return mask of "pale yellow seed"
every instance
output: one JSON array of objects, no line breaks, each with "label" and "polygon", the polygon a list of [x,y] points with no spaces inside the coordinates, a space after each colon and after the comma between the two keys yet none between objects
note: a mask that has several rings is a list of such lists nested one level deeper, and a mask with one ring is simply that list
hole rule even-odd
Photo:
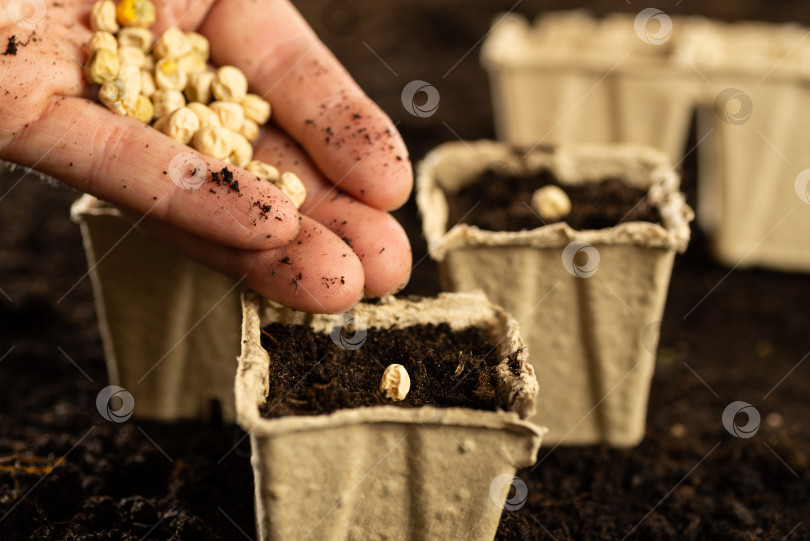
[{"label": "pale yellow seed", "polygon": [[210,51],[210,47],[209,40],[202,35],[196,32],[187,32],[186,36],[191,44],[193,52],[202,57],[205,62],[209,59]]},{"label": "pale yellow seed", "polygon": [[86,50],[88,57],[93,55],[98,49],[106,49],[111,51],[116,54],[118,50],[118,43],[115,37],[112,33],[105,31],[96,31],[90,38],[86,46]]},{"label": "pale yellow seed", "polygon": [[146,53],[150,48],[154,41],[154,36],[150,29],[138,27],[128,27],[120,30],[117,35],[118,43],[119,47],[135,47]]},{"label": "pale yellow seed", "polygon": [[281,174],[279,180],[274,182],[275,185],[290,198],[296,208],[300,208],[303,203],[305,202],[307,194],[305,186],[298,176],[294,172],[286,171]]},{"label": "pale yellow seed", "polygon": [[155,129],[161,132],[165,129],[165,127],[168,123],[171,115],[167,115],[157,119],[152,126]]},{"label": "pale yellow seed", "polygon": [[120,62],[117,54],[107,49],[98,49],[92,55],[85,66],[84,71],[87,81],[93,84],[101,84],[107,80],[117,76],[120,68]]},{"label": "pale yellow seed", "polygon": [[207,105],[211,100],[211,85],[214,79],[214,73],[205,71],[201,72],[193,72],[188,75],[188,81],[185,90],[185,94],[189,102],[199,102]]},{"label": "pale yellow seed", "polygon": [[169,58],[178,59],[191,51],[191,43],[183,32],[177,28],[174,27],[167,30],[158,40],[153,50],[153,53],[157,59]]},{"label": "pale yellow seed", "polygon": [[131,64],[140,68],[143,64],[145,57],[144,53],[139,48],[130,46],[123,46],[118,49],[118,54],[121,64]]},{"label": "pale yellow seed", "polygon": [[126,95],[124,99],[124,105],[126,109],[134,108],[141,91],[141,70],[137,65],[127,64],[123,64],[120,68],[118,77],[126,86]]},{"label": "pale yellow seed", "polygon": [[207,64],[205,59],[197,53],[193,51],[176,60],[181,69],[187,74],[198,72],[202,72],[207,70]]},{"label": "pale yellow seed", "polygon": [[244,169],[262,179],[270,181],[274,183],[280,180],[280,175],[279,171],[275,166],[256,160],[252,160],[245,165]]},{"label": "pale yellow seed", "polygon": [[143,70],[144,69],[154,72],[156,64],[156,60],[153,55],[145,55],[144,61],[141,66]]},{"label": "pale yellow seed", "polygon": [[157,62],[154,74],[157,87],[161,89],[182,91],[185,87],[187,83],[187,76],[176,60],[169,58],[163,58]]},{"label": "pale yellow seed", "polygon": [[156,86],[152,72],[145,69],[141,69],[141,94],[147,97],[147,98],[151,98],[156,90]]},{"label": "pale yellow seed", "polygon": [[215,77],[212,83],[212,93],[217,100],[240,103],[246,97],[248,83],[245,75],[237,68],[233,66],[223,66],[216,70]]},{"label": "pale yellow seed", "polygon": [[120,0],[116,12],[117,21],[123,26],[130,27],[140,27],[147,28],[154,24],[156,17],[156,10],[154,4],[149,0]]},{"label": "pale yellow seed", "polygon": [[232,148],[228,157],[230,162],[238,167],[243,167],[253,159],[253,148],[250,142],[245,137],[240,134],[235,132],[231,132],[232,141],[231,142]]},{"label": "pale yellow seed", "polygon": [[391,364],[384,371],[380,385],[380,391],[388,398],[394,401],[401,401],[405,399],[410,389],[410,378],[404,366],[397,364]]},{"label": "pale yellow seed", "polygon": [[164,90],[158,89],[153,94],[152,99],[155,106],[155,118],[160,118],[170,114],[180,108],[185,106],[185,99],[182,93],[176,90]]},{"label": "pale yellow seed", "polygon": [[221,122],[218,115],[206,105],[198,102],[190,102],[186,106],[196,114],[200,122],[200,127],[209,126],[217,126],[221,127]]},{"label": "pale yellow seed", "polygon": [[119,78],[113,78],[104,82],[101,86],[98,93],[99,101],[109,109],[117,114],[124,116],[126,113],[126,109],[124,105],[124,101],[126,97],[127,91],[126,85]]},{"label": "pale yellow seed", "polygon": [[142,94],[138,96],[138,97],[134,107],[127,111],[127,115],[140,121],[147,124],[151,121],[154,115],[154,108],[153,104],[149,98]]},{"label": "pale yellow seed", "polygon": [[253,142],[258,138],[259,134],[259,126],[255,122],[251,120],[246,118],[243,122],[238,132],[243,136],[249,141]]},{"label": "pale yellow seed", "polygon": [[231,145],[233,140],[230,131],[224,128],[215,126],[206,126],[199,129],[194,136],[192,140],[192,146],[202,153],[211,157],[222,160],[226,160],[229,156],[231,152]]},{"label": "pale yellow seed", "polygon": [[101,31],[105,31],[114,34],[119,30],[119,26],[116,20],[116,5],[110,0],[99,0],[91,7],[90,22],[90,27],[94,32]]},{"label": "pale yellow seed", "polygon": [[531,203],[532,208],[537,212],[541,219],[551,221],[556,221],[562,219],[570,213],[571,209],[571,202],[566,193],[560,187],[553,185],[547,185],[535,191],[532,196]]},{"label": "pale yellow seed", "polygon": [[243,109],[240,104],[232,102],[216,101],[208,105],[219,117],[223,127],[235,132],[239,131],[245,118]]},{"label": "pale yellow seed", "polygon": [[268,101],[255,94],[247,94],[240,103],[244,109],[245,117],[261,125],[265,124],[269,120],[271,113],[271,107]]},{"label": "pale yellow seed", "polygon": [[184,144],[188,144],[200,128],[200,123],[198,118],[195,113],[186,107],[182,107],[171,114],[168,122],[163,129],[164,133],[173,139]]}]

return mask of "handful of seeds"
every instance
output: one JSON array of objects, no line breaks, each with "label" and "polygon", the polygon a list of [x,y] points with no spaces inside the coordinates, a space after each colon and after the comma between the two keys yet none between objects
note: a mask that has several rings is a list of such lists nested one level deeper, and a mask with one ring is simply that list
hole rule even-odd
[{"label": "handful of seeds", "polygon": [[94,33],[87,45],[88,58],[84,71],[88,82],[99,86],[98,100],[116,114],[129,116],[149,125],[181,143],[191,146],[203,154],[245,169],[258,177],[274,183],[300,208],[306,198],[306,190],[300,179],[292,172],[281,173],[272,165],[253,159],[253,143],[259,135],[259,127],[270,119],[271,105],[259,95],[248,93],[247,77],[235,66],[222,66],[216,69],[209,65],[210,42],[199,33],[182,31],[174,26],[158,38],[148,29],[155,21],[155,5],[149,0],[120,0],[117,5],[111,0],[98,0],[91,10],[90,25]]}]

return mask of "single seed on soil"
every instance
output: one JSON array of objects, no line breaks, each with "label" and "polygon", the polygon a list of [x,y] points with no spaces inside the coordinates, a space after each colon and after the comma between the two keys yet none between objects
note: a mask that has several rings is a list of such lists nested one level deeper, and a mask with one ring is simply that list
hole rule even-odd
[{"label": "single seed on soil", "polygon": [[531,205],[534,210],[538,213],[543,220],[556,221],[562,219],[570,213],[571,209],[571,202],[566,193],[560,187],[553,185],[547,185],[535,191],[532,196]]},{"label": "single seed on soil", "polygon": [[401,401],[405,399],[410,389],[410,378],[404,366],[397,364],[391,364],[384,371],[380,386],[380,391],[388,398],[394,401]]}]

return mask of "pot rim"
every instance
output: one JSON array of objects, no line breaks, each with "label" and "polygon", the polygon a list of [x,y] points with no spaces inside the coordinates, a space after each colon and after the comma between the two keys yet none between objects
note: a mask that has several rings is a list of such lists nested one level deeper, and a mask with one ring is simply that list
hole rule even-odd
[{"label": "pot rim", "polygon": [[[343,315],[313,315],[289,310],[263,299],[252,291],[246,291],[242,297],[243,314],[242,353],[239,358],[235,387],[237,418],[239,425],[254,437],[272,436],[363,424],[407,424],[417,426],[463,426],[519,432],[537,439],[537,447],[546,429],[526,420],[534,414],[534,402],[538,387],[533,367],[527,360],[526,346],[518,333],[517,323],[499,307],[490,303],[483,293],[442,293],[438,297],[416,301],[387,298],[380,305],[360,304],[346,313],[359,314],[375,313],[382,304],[386,312],[383,327],[407,327],[413,325],[411,317],[419,311],[435,311],[452,304],[459,304],[462,309],[477,306],[481,308],[481,314],[472,314],[468,321],[490,321],[491,325],[500,327],[508,344],[499,347],[499,356],[503,359],[498,368],[499,383],[508,387],[510,411],[485,411],[466,408],[440,408],[429,406],[418,408],[405,408],[387,405],[339,410],[333,413],[310,416],[287,416],[275,419],[265,419],[260,415],[259,406],[266,402],[269,374],[269,355],[260,344],[259,331],[268,322],[261,312],[275,311],[282,315],[278,320],[285,322],[311,320],[306,323],[320,330],[326,322]],[[513,375],[506,365],[506,356],[502,352],[507,350],[518,353],[521,369],[519,376]],[[388,316],[395,313],[397,318],[404,313],[406,324],[399,325]],[[431,306],[415,308],[415,305],[426,302]],[[503,391],[499,384],[497,392],[502,395]],[[463,328],[465,321],[455,328]]]},{"label": "pot rim", "polygon": [[[431,150],[419,164],[416,185],[416,200],[421,216],[429,253],[434,260],[442,261],[449,252],[459,249],[481,247],[530,247],[543,248],[562,247],[574,241],[581,241],[593,245],[638,245],[684,252],[690,239],[689,223],[694,219],[694,213],[679,190],[680,179],[663,152],[643,145],[626,143],[604,144],[562,144],[524,150],[509,144],[487,140],[445,143]],[[648,189],[648,197],[657,206],[662,218],[662,225],[649,222],[629,222],[597,230],[576,230],[563,222],[520,231],[490,231],[466,224],[457,224],[448,229],[447,177],[459,185],[474,181],[486,167],[495,163],[512,168],[517,173],[529,174],[541,169],[549,169],[562,184],[576,184],[601,181],[608,177],[621,177],[627,184]]]}]

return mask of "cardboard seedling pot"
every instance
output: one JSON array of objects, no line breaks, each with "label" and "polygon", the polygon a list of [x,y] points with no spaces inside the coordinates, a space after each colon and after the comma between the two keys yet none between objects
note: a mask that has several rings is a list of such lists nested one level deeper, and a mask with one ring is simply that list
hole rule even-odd
[{"label": "cardboard seedling pot", "polygon": [[86,194],[74,203],[71,210],[72,218],[80,225],[88,263],[110,382],[125,388],[134,398],[134,416],[165,421],[184,419],[206,419],[221,415],[226,422],[235,420],[233,384],[239,350],[240,293],[233,280],[215,272],[136,230],[116,209]]},{"label": "cardboard seedling pot", "polygon": [[[504,307],[519,323],[543,392],[539,395],[537,418],[550,429],[545,442],[569,444],[603,443],[618,446],[633,446],[643,439],[650,380],[654,369],[657,326],[661,320],[675,252],[686,250],[692,213],[678,189],[679,180],[662,152],[634,145],[562,145],[551,151],[535,150],[525,155],[504,143],[482,141],[445,143],[430,152],[418,169],[417,200],[430,255],[438,262],[444,288],[451,291],[483,290],[492,302]],[[486,231],[464,224],[448,224],[447,195],[478,179],[483,171],[492,166],[525,173],[549,168],[563,185],[599,181],[612,176],[648,191],[648,197],[660,210],[663,226],[646,222],[631,222],[600,230],[573,230],[564,222],[518,232]]]},{"label": "cardboard seedling pot", "polygon": [[704,82],[677,54],[676,37],[687,19],[652,13],[646,14],[614,14],[600,21],[580,11],[550,12],[537,18],[533,26],[519,14],[498,15],[493,22],[493,28],[482,48],[482,63],[489,75],[498,138],[527,148],[534,144],[634,142],[663,149],[673,162],[680,160],[686,142],[696,94]]},{"label": "cardboard seedling pot", "polygon": [[705,137],[697,149],[699,158],[698,223],[710,235],[713,252],[720,261],[729,266],[761,266],[780,270],[810,272],[810,177],[808,151],[810,147],[810,125],[805,114],[810,109],[810,45],[806,39],[808,29],[800,26],[763,23],[722,23],[704,20],[691,25],[682,45],[683,54],[706,78],[698,115],[699,137]]},{"label": "cardboard seedling pot", "polygon": [[[297,539],[364,540],[463,539],[485,541],[493,540],[503,507],[491,494],[508,489],[509,483],[492,488],[499,480],[512,479],[517,468],[534,464],[544,429],[524,420],[533,414],[537,384],[531,365],[525,362],[525,349],[514,320],[480,294],[445,294],[416,302],[388,299],[377,305],[359,304],[347,314],[363,322],[370,335],[377,328],[406,328],[417,324],[447,322],[455,329],[481,325],[496,345],[501,359],[497,399],[503,411],[482,411],[459,408],[402,408],[388,405],[337,411],[331,414],[263,419],[258,408],[265,403],[269,388],[269,356],[260,343],[260,328],[272,322],[311,326],[312,330],[330,333],[347,322],[346,315],[308,315],[279,307],[248,292],[243,297],[242,353],[240,357],[235,390],[238,422],[250,435],[255,482],[258,527],[262,541]],[[521,367],[519,376],[513,375],[504,359],[518,350]]]}]

